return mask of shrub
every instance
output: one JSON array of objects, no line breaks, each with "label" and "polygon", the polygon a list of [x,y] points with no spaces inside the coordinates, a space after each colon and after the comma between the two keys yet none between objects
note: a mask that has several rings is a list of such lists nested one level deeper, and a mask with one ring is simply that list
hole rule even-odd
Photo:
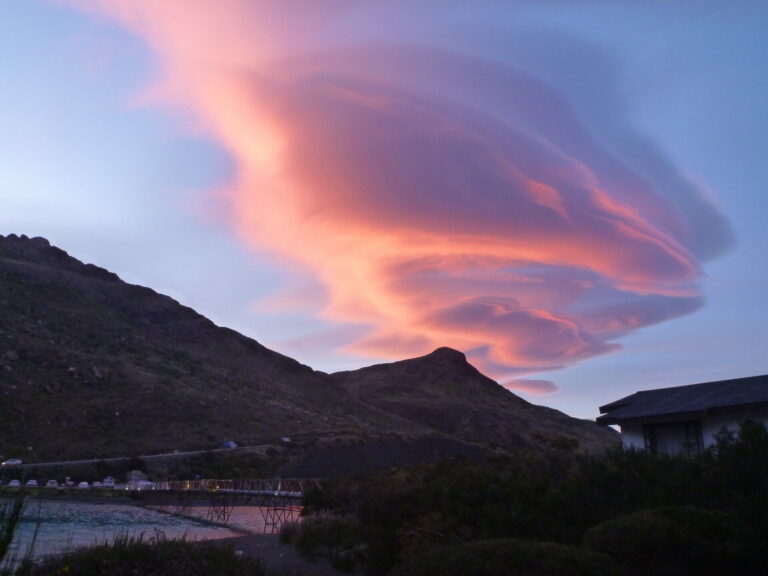
[{"label": "shrub", "polygon": [[[642,566],[648,559],[642,549],[647,544],[669,566],[704,566],[702,574],[717,572],[712,566],[725,565],[755,566],[753,573],[768,574],[768,548],[763,544],[768,528],[768,434],[764,426],[750,423],[743,425],[737,437],[723,437],[715,448],[696,458],[662,457],[642,452],[615,450],[598,457],[563,456],[541,458],[520,455],[495,459],[484,466],[454,460],[362,478],[331,481],[305,498],[305,512],[329,512],[356,519],[358,528],[349,537],[365,550],[365,566],[370,574],[386,573],[398,564],[406,565],[429,549],[477,540],[512,539],[579,545],[589,529],[591,545],[598,546],[597,539],[611,540],[612,545],[594,549],[618,555],[622,564]],[[631,530],[637,532],[635,543],[624,543]],[[623,518],[627,525],[610,523]]]},{"label": "shrub", "polygon": [[509,539],[493,539],[476,541],[456,546],[434,548],[398,567],[392,574],[399,576],[592,576],[596,574],[603,576],[620,575],[618,567],[612,559],[605,555],[574,546],[550,543]]},{"label": "shrub", "polygon": [[601,524],[587,531],[584,537],[584,545],[590,549],[610,555],[620,564],[628,575],[654,574],[659,575],[695,574],[704,575],[718,575],[728,573],[746,573],[743,552],[737,544],[738,538],[736,529],[730,517],[721,512],[681,506],[639,511]]},{"label": "shrub", "polygon": [[263,576],[264,572],[257,561],[237,556],[232,548],[211,543],[194,543],[181,540],[164,540],[144,541],[140,538],[123,538],[112,544],[105,544],[79,550],[44,561],[32,569],[31,576],[61,576],[68,575],[111,576],[176,576],[184,574],[227,576]]},{"label": "shrub", "polygon": [[287,521],[280,527],[279,538],[280,542],[288,544],[292,544],[296,542],[299,536],[300,530],[300,523],[295,521]]},{"label": "shrub", "polygon": [[292,540],[301,555],[311,560],[319,558],[327,558],[333,567],[342,571],[352,571],[358,563],[364,560],[365,554],[365,546],[360,543],[359,535],[360,527],[357,521],[352,517],[327,514],[316,514],[304,518],[300,524],[295,527],[295,532],[292,536]]}]

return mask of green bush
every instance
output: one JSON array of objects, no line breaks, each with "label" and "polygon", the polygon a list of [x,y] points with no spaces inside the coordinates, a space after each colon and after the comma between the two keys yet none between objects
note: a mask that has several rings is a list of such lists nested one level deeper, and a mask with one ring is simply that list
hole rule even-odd
[{"label": "green bush", "polygon": [[140,539],[124,538],[110,545],[106,544],[83,549],[43,561],[32,569],[31,576],[74,576],[78,575],[99,576],[176,576],[190,574],[201,576],[263,576],[264,572],[257,561],[237,556],[232,548],[211,543],[195,543],[179,540],[144,541]]},{"label": "green bush", "polygon": [[574,546],[550,543],[509,539],[493,539],[476,541],[456,546],[435,548],[399,566],[392,574],[396,576],[591,576],[595,575],[608,576],[620,574],[619,568],[611,558],[602,554]]},{"label": "green bush", "polygon": [[601,524],[587,531],[584,537],[584,547],[610,555],[622,566],[628,575],[654,574],[659,576],[680,574],[717,575],[731,573],[746,574],[747,566],[739,541],[737,528],[729,516],[721,512],[690,507],[665,507],[649,510],[642,510]]}]

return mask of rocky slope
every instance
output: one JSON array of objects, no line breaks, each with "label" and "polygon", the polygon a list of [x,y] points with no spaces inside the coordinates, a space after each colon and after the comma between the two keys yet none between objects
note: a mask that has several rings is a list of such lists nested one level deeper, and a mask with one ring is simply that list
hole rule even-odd
[{"label": "rocky slope", "polygon": [[0,453],[37,459],[135,454],[178,449],[210,448],[232,438],[242,445],[270,443],[283,436],[357,442],[392,436],[409,439],[436,437],[513,449],[565,443],[598,450],[614,442],[613,433],[549,409],[531,405],[477,372],[459,352],[442,348],[425,357],[330,375],[315,371],[231,330],[217,326],[194,311],[147,288],[123,283],[116,275],[92,265],[83,264],[41,238],[0,236]]}]

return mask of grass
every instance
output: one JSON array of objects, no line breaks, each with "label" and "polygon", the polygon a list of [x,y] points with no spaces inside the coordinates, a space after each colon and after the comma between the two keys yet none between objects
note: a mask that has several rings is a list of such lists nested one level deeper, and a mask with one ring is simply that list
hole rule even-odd
[{"label": "grass", "polygon": [[25,498],[24,494],[18,494],[10,504],[7,504],[0,508],[0,563],[2,563],[6,557],[17,526],[19,522],[24,508]]},{"label": "grass", "polygon": [[78,550],[42,561],[31,569],[29,576],[72,576],[76,575],[103,576],[176,576],[184,574],[227,576],[263,576],[264,572],[259,561],[238,555],[232,547],[204,542],[191,542],[184,539],[167,539],[159,535],[146,540],[142,537],[125,536],[117,539],[111,544],[102,544]]},{"label": "grass", "polygon": [[[26,494],[23,491],[16,494],[13,500],[0,508],[0,576],[12,575],[15,571],[20,576],[26,576],[26,571],[30,565],[30,559],[34,542],[30,547],[25,558],[20,563],[18,570],[13,570],[12,566],[17,563],[17,558],[15,555],[9,556],[10,547],[25,507]],[[35,534],[35,539],[37,535],[37,528]]]}]

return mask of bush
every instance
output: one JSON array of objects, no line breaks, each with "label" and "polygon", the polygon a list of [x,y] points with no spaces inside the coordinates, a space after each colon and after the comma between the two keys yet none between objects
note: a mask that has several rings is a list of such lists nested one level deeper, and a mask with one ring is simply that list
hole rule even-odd
[{"label": "bush", "polygon": [[365,547],[359,543],[360,526],[354,518],[324,514],[319,514],[304,518],[297,528],[296,533],[292,535],[293,541],[300,554],[310,559],[327,558],[333,567],[342,571],[351,571],[358,563],[364,559]]},{"label": "bush", "polygon": [[603,576],[620,575],[619,568],[611,558],[605,555],[574,546],[550,543],[509,539],[493,539],[476,541],[456,546],[435,548],[399,567],[392,574],[396,576],[592,576],[596,574]]},{"label": "bush", "polygon": [[280,542],[287,544],[294,544],[298,539],[301,526],[299,522],[295,521],[286,521],[280,529],[279,536]]},{"label": "bush", "polygon": [[31,576],[64,576],[77,575],[100,576],[177,576],[185,574],[225,576],[263,576],[264,572],[257,561],[236,556],[232,548],[210,543],[194,543],[181,540],[164,540],[144,541],[140,539],[124,538],[117,541],[113,544],[105,544],[83,549],[43,561],[32,569]]},{"label": "bush", "polygon": [[[598,457],[550,457],[519,456],[491,460],[484,466],[456,460],[394,471],[372,477],[330,481],[304,501],[306,513],[324,512],[356,519],[357,528],[349,536],[364,553],[366,571],[381,575],[399,564],[406,565],[429,549],[500,538],[579,545],[591,529],[590,542],[598,550],[617,555],[624,565],[651,565],[642,548],[649,545],[666,565],[683,567],[702,566],[702,573],[716,573],[718,565],[743,565],[748,573],[768,574],[768,546],[763,545],[768,526],[768,431],[760,424],[747,423],[734,436],[723,436],[715,448],[695,458],[663,457],[637,451],[615,450]],[[637,532],[635,542],[626,544],[627,534]],[[600,548],[597,542],[600,537],[611,544]],[[356,547],[351,543],[344,543],[349,550]]]},{"label": "bush", "polygon": [[695,574],[702,575],[717,575],[729,573],[747,573],[743,550],[737,545],[738,539],[737,531],[731,518],[724,513],[691,507],[666,507],[640,511],[601,524],[586,532],[583,544],[590,549],[610,555],[620,564],[628,575],[654,574],[659,575]]}]

